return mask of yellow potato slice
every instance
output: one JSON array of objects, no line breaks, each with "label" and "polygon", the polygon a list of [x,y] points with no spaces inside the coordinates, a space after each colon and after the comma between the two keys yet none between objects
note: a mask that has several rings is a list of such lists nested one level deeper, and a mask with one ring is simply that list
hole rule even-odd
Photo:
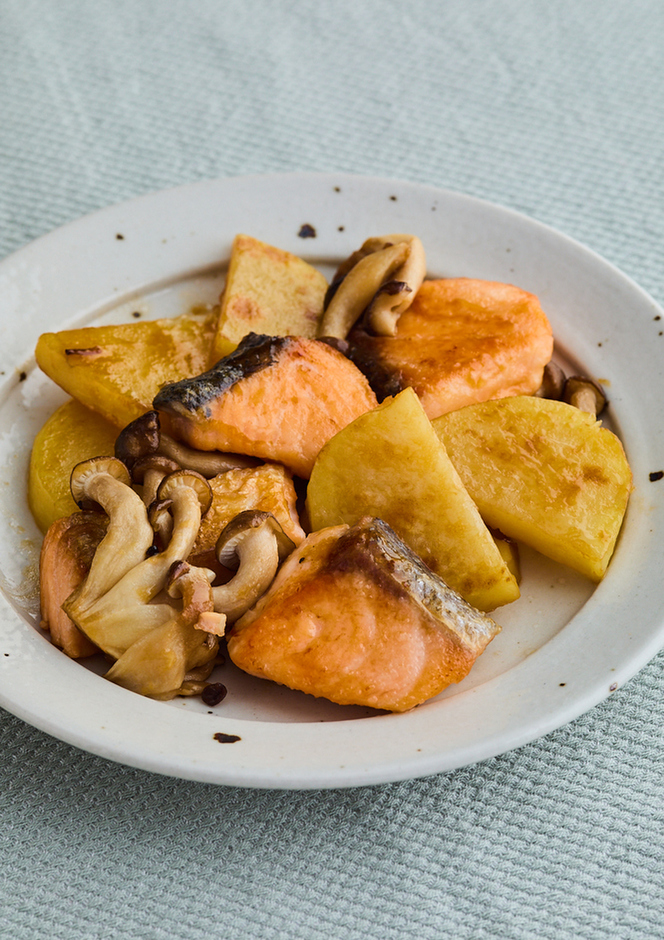
[{"label": "yellow potato slice", "polygon": [[355,420],[327,443],[316,460],[307,490],[307,508],[311,529],[316,530],[342,523],[353,525],[366,514],[383,519],[425,563],[476,608],[486,611],[519,598],[519,589],[500,552],[435,433],[414,391],[410,387],[372,411]]},{"label": "yellow potato slice", "polygon": [[603,577],[615,546],[632,487],[632,475],[620,440],[592,416],[566,403],[525,396],[521,396],[469,406],[433,420],[433,426],[486,523],[598,582]]},{"label": "yellow potato slice", "polygon": [[196,375],[207,369],[217,318],[216,314],[209,312],[204,315],[191,313],[172,318],[109,326],[92,327],[42,334],[36,348],[37,363],[46,374],[69,394],[120,428],[152,408],[152,399],[163,385]]},{"label": "yellow potato slice", "polygon": [[328,284],[324,276],[301,258],[246,235],[238,234],[234,240],[226,283],[221,299],[221,309],[215,343],[216,359],[229,354],[226,345],[229,341],[236,344],[250,332],[275,336],[299,335],[314,339]]},{"label": "yellow potato slice", "polygon": [[54,521],[77,511],[78,507],[71,496],[69,483],[72,468],[76,464],[93,456],[112,455],[118,428],[75,400],[70,400],[59,407],[45,423],[35,438],[30,461],[28,483],[28,500],[31,511],[40,529],[45,533]]}]

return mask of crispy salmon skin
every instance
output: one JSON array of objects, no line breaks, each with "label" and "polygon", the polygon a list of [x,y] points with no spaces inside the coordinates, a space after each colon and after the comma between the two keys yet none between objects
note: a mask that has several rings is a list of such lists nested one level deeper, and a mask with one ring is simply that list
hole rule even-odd
[{"label": "crispy salmon skin", "polygon": [[179,439],[200,450],[216,450],[246,454],[282,463],[298,476],[308,478],[318,452],[331,437],[357,417],[376,407],[377,401],[366,379],[352,362],[325,343],[303,337],[272,337],[250,333],[232,353],[202,375],[165,386],[154,399],[154,407],[161,415],[165,426]]}]

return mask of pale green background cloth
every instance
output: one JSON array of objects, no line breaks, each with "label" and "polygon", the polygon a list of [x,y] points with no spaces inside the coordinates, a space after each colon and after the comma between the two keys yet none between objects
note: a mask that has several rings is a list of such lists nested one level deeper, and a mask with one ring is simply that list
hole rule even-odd
[{"label": "pale green background cloth", "polygon": [[[212,177],[287,170],[349,171],[435,184],[493,200],[553,225],[597,250],[664,303],[664,4],[659,0],[407,0],[301,0],[0,0],[0,257],[79,215],[148,191]],[[0,938],[94,938],[303,938],[424,938],[661,938],[664,934],[663,655],[593,711],[542,740],[475,767],[411,782],[360,789],[300,793],[222,788],[164,778],[87,755],[23,724],[5,711],[0,716]]]}]

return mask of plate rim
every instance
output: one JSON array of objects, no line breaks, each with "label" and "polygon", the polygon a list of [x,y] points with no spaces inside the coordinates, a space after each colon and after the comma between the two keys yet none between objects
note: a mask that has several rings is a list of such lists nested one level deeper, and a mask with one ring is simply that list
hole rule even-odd
[{"label": "plate rim", "polygon": [[[528,743],[580,716],[612,693],[614,683],[607,685],[604,675],[581,693],[561,695],[562,705],[546,720],[541,716],[527,728],[512,729],[500,740],[480,736],[466,747],[458,747],[452,759],[430,750],[376,765],[367,762],[341,768],[307,772],[302,766],[282,774],[273,768],[266,771],[252,765],[222,764],[213,756],[200,761],[188,760],[187,767],[157,749],[145,754],[145,744],[133,748],[113,741],[111,735],[100,735],[60,727],[31,704],[27,695],[6,694],[0,683],[0,704],[18,717],[41,730],[83,750],[131,766],[176,777],[226,785],[304,789],[365,785],[392,782],[443,772],[485,760]],[[653,311],[664,317],[661,307],[635,281],[593,250],[549,226],[515,210],[472,195],[420,183],[357,174],[292,172],[263,174],[203,180],[149,193],[97,210],[45,234],[0,261],[0,291],[3,273],[9,268],[34,263],[31,256],[50,251],[64,236],[77,238],[89,228],[119,219],[123,213],[130,216],[165,200],[185,200],[191,194],[238,186],[247,187],[298,185],[348,185],[372,187],[383,192],[395,187],[441,201],[453,202],[510,218],[515,226],[537,231],[607,272]],[[664,647],[664,597],[660,605],[659,628],[635,650],[629,661],[614,668],[617,688],[638,672]],[[293,729],[320,726],[317,722],[283,723],[250,722],[239,719],[227,721],[215,714],[212,719],[251,739],[257,725],[264,725],[274,737],[276,725],[307,739],[306,746],[311,747],[314,739]],[[347,742],[347,724],[390,721],[394,727],[406,720],[420,729],[421,720],[411,721],[424,711],[418,709],[403,716],[392,715],[325,723],[329,738]],[[527,659],[504,675],[438,703],[456,715],[462,699],[476,698],[480,690],[497,683],[506,686],[505,675],[511,675],[509,682],[532,670],[532,659]],[[17,378],[10,375],[0,384],[0,397],[10,394]],[[571,632],[566,628],[550,642],[565,646]],[[13,608],[3,591],[2,606],[4,616]],[[590,598],[598,605],[607,581]],[[162,704],[142,699],[152,707],[164,708]],[[180,712],[168,708],[169,721]],[[133,695],[108,684],[112,691]],[[286,746],[277,732],[280,748]],[[50,647],[61,661],[62,654]],[[75,669],[88,673],[70,661]],[[0,668],[0,677],[8,674]]]}]

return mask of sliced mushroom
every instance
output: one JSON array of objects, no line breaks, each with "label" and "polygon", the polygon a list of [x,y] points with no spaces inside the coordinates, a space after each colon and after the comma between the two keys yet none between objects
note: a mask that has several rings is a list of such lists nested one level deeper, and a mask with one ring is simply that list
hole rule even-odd
[{"label": "sliced mushroom", "polygon": [[562,398],[565,381],[565,375],[563,370],[557,363],[550,361],[544,368],[543,373],[542,382],[539,388],[535,393],[536,398],[537,397],[553,400],[559,400]]},{"label": "sliced mushroom", "polygon": [[237,570],[235,575],[227,584],[212,587],[215,611],[226,614],[228,623],[232,623],[253,606],[271,584],[281,563],[295,548],[294,542],[285,535],[277,519],[270,513],[258,510],[248,510],[238,514],[222,531],[217,541],[216,550],[217,559],[224,567]]},{"label": "sliced mushroom", "polygon": [[407,236],[409,240],[409,250],[408,255],[402,266],[395,272],[392,280],[386,282],[378,289],[365,314],[367,325],[370,331],[377,335],[386,336],[394,336],[396,329],[396,325],[401,314],[410,306],[426,275],[426,259],[423,245],[420,239],[413,236]]},{"label": "sliced mushroom", "polygon": [[124,428],[116,440],[115,449],[115,456],[131,470],[145,459],[157,454],[176,462],[179,467],[196,471],[208,479],[232,469],[256,466],[260,462],[254,458],[243,455],[222,453],[218,451],[202,452],[180,443],[161,430],[157,411],[150,411],[136,419]]},{"label": "sliced mushroom", "polygon": [[[209,507],[212,497],[209,485],[201,475],[187,470],[178,470],[166,477],[158,488],[158,501],[170,501],[173,518],[172,534],[164,551],[144,559],[127,572],[125,576],[85,611],[85,617],[73,617],[80,628],[99,646],[116,660],[137,641],[173,616],[172,606],[165,603],[152,603],[165,585],[171,564],[189,556],[199,528],[201,516]],[[130,542],[134,534],[130,530],[125,533],[125,539]],[[146,512],[142,501],[135,495]],[[153,530],[150,525],[151,544]]]},{"label": "sliced mushroom", "polygon": [[414,236],[397,234],[367,240],[359,251],[354,253],[338,270],[330,290],[331,298],[321,320],[317,335],[345,339],[353,325],[366,310],[368,328],[379,335],[394,335],[398,318],[410,305],[424,278],[426,271],[426,259],[421,241]]},{"label": "sliced mushroom", "polygon": [[192,690],[186,683],[186,677],[205,665],[213,666],[218,649],[218,638],[212,634],[202,632],[189,625],[185,624],[179,616],[174,616],[138,639],[120,656],[105,677],[119,685],[143,695],[162,700],[172,699],[183,690],[185,694],[191,694]]},{"label": "sliced mushroom", "polygon": [[129,474],[123,463],[112,457],[96,457],[77,464],[72,471],[70,483],[73,498],[81,508],[102,508],[109,518],[108,530],[96,551],[86,578],[65,602],[65,611],[78,624],[80,615],[145,558],[146,553],[153,541],[153,532],[148,520],[146,509],[141,499],[131,488]]},{"label": "sliced mushroom", "polygon": [[184,468],[195,470],[208,479],[232,469],[238,469],[258,466],[260,462],[257,458],[238,454],[228,454],[217,451],[204,452],[193,449],[177,441],[162,431],[160,440],[159,453],[163,454],[178,462]]},{"label": "sliced mushroom", "polygon": [[600,415],[607,403],[607,399],[599,385],[588,377],[576,375],[568,377],[565,383],[563,394],[563,400],[582,411],[595,415]]}]

